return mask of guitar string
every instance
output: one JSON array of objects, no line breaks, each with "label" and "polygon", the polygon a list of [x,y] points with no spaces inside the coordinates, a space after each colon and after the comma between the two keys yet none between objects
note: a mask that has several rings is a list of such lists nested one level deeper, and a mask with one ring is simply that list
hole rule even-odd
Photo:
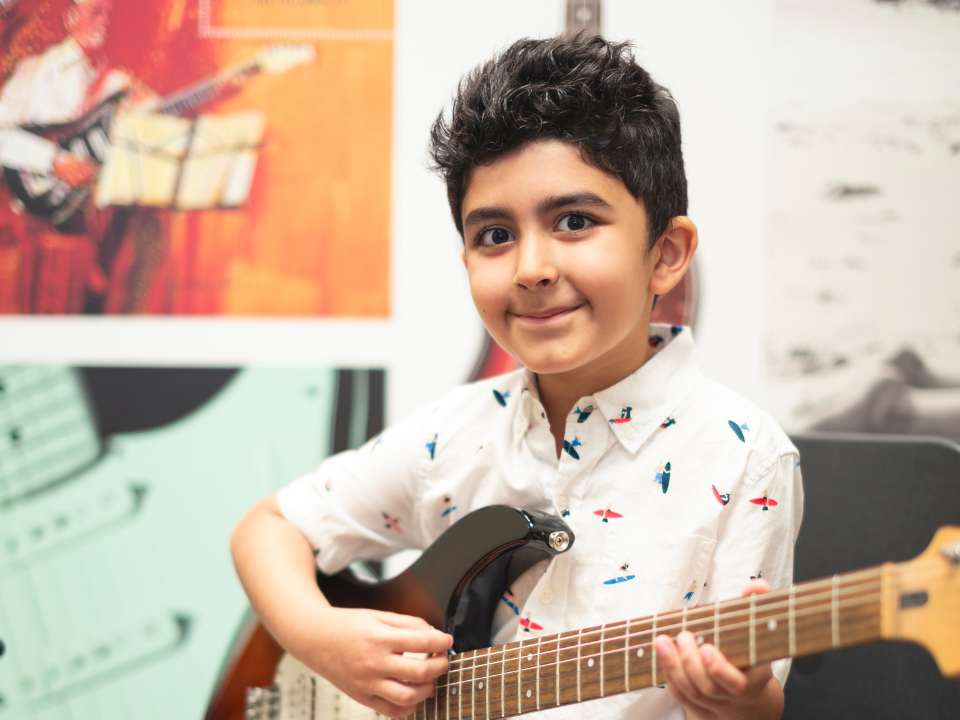
[{"label": "guitar string", "polygon": [[[874,604],[881,594],[874,595],[861,595],[841,601],[838,606],[847,609],[853,607]],[[631,631],[626,635],[620,635],[605,638],[604,642],[635,639],[651,635],[652,629],[648,628],[643,630]],[[791,614],[795,618],[825,612],[830,604],[825,604],[815,607],[796,610]],[[593,640],[584,643],[560,646],[560,651],[581,649],[601,645],[600,640]],[[791,613],[767,615],[759,619],[767,624],[771,620],[779,621],[785,619],[789,620]],[[721,630],[730,631],[750,626],[752,624],[748,621],[725,625]],[[551,649],[538,654],[529,652],[524,658],[530,662],[531,656],[538,658],[556,653],[558,649]],[[678,624],[657,627],[657,637],[664,632],[678,628]],[[712,623],[712,617],[687,622],[688,627],[696,627],[696,623]],[[647,648],[653,645],[652,641],[648,643],[629,645],[629,649]],[[458,672],[471,666],[451,667],[448,672]],[[705,629],[698,635],[708,635],[712,633],[712,629]],[[514,662],[519,658],[511,657],[504,660],[506,662]],[[625,648],[621,647],[610,652],[621,653]],[[595,657],[597,655],[582,655],[583,658]],[[472,658],[463,658],[461,662],[465,663]],[[511,653],[518,648],[506,650],[506,653]],[[480,664],[475,667],[484,668],[486,664]],[[557,640],[547,640],[549,644]],[[574,658],[562,662],[575,661]],[[771,606],[762,606],[762,610]],[[735,613],[741,615],[750,613]]]},{"label": "guitar string", "polygon": [[[942,574],[935,569],[932,573],[928,568],[910,568],[900,572],[899,577],[901,583],[915,583],[930,579]],[[854,607],[872,604],[878,600],[882,600],[883,592],[868,592],[870,593],[845,600],[841,600],[838,604],[839,609],[849,609]],[[626,650],[634,650],[652,647],[653,642],[631,645],[626,642],[626,647],[605,651],[592,655],[584,656],[580,659],[587,659],[604,655],[618,655]],[[804,616],[826,611],[823,607],[817,608],[802,608],[792,613],[792,617]],[[609,640],[628,639],[650,634],[650,629],[618,636]],[[865,575],[869,573],[876,573],[878,581],[881,568],[872,568],[867,570],[842,576],[841,579],[845,579],[859,575]],[[552,655],[560,651],[577,649],[576,644],[558,649],[544,651],[535,655],[539,658],[544,655]],[[517,670],[504,671],[499,674],[489,675],[489,678],[502,678],[532,668],[521,668]],[[840,587],[840,593],[857,592],[852,588],[862,588],[869,587],[875,583],[866,584],[862,583],[860,585]],[[800,589],[806,589],[819,585],[833,584],[831,579],[799,586]],[[562,666],[565,663],[576,662],[576,658],[556,661],[540,665],[549,668],[555,664]],[[764,621],[790,619],[791,613],[786,615],[766,616],[760,619]],[[740,624],[724,626],[723,630],[733,630],[745,627],[750,623],[738,623]],[[815,597],[822,597],[822,595],[804,595],[795,599],[799,602],[808,601]],[[455,683],[435,685],[435,690],[439,690],[452,687]],[[365,714],[362,710],[360,714],[349,713],[344,717],[349,718],[360,717]],[[782,603],[772,603],[761,607],[767,609],[776,605],[782,606]],[[701,618],[690,623],[706,622],[712,618]],[[502,655],[521,648],[519,647],[501,651]],[[628,626],[634,622],[651,622],[648,620],[641,620],[637,621],[626,621]],[[518,658],[502,660],[500,662],[516,662]],[[573,674],[572,670],[562,674],[566,677]],[[580,644],[582,646],[599,644],[594,642]],[[424,705],[423,709],[426,713],[425,701],[421,701],[420,705]],[[460,662],[464,663],[471,658],[462,658]],[[431,696],[435,703],[440,702],[435,696]],[[662,629],[677,628],[676,624]],[[729,613],[729,615],[745,614],[741,611],[737,613]],[[474,667],[482,669],[486,666],[482,664]],[[486,648],[488,657],[493,654],[489,652],[490,648]],[[408,717],[415,717],[419,709]],[[487,668],[494,663],[487,663]],[[634,674],[645,674],[643,671]],[[459,687],[463,683],[456,683]],[[745,598],[741,600],[749,601]],[[710,634],[708,630],[705,634]]]},{"label": "guitar string", "polygon": [[[743,607],[720,613],[721,620],[728,620],[749,614],[749,597],[728,601],[732,604],[746,603]],[[794,604],[806,604],[832,599],[832,589],[831,592],[802,595],[795,595]],[[772,591],[777,601],[757,606],[759,610],[775,610],[790,606],[789,596],[783,595],[783,600],[779,600],[783,590]],[[872,589],[880,580],[879,576],[874,580],[856,585],[846,585],[841,587],[840,592],[847,595],[857,592],[864,592]],[[641,618],[624,621],[617,621],[604,626],[608,629],[629,625],[630,638],[634,636],[633,627],[643,623],[651,623],[653,618]],[[678,619],[682,618],[682,612],[658,616],[658,630],[670,630],[681,627],[683,623],[660,625],[660,621]],[[709,617],[691,619],[688,611],[686,625],[693,625],[700,622],[714,622],[713,609],[708,606],[701,606],[694,610],[710,613]],[[472,659],[459,657],[451,661],[451,668],[455,669],[457,664]],[[508,652],[516,651],[518,648],[507,648]],[[595,640],[583,645],[596,644]],[[641,634],[650,630],[638,630]],[[570,645],[566,647],[574,648],[578,645]],[[592,633],[600,633],[599,628]],[[557,637],[561,641],[567,638]],[[622,636],[608,639],[618,639]]]},{"label": "guitar string", "polygon": [[[843,580],[856,575],[862,576],[872,574],[876,576],[873,581],[856,585],[848,585],[840,588],[841,594],[859,592],[864,593],[837,603],[839,609],[846,609],[873,604],[883,596],[882,589],[875,591],[875,586],[880,579],[880,569],[876,568],[845,576]],[[806,616],[826,611],[823,606],[811,608],[800,608],[791,613],[764,616],[760,621],[780,620]],[[581,655],[580,661],[607,655],[619,655],[626,650],[634,650],[650,648],[654,645],[652,641],[633,645],[626,642],[626,647],[603,651],[589,655]],[[940,574],[935,571],[931,573],[928,569],[916,567],[915,571],[901,573],[900,579],[902,583],[918,582]],[[557,642],[558,649],[542,651],[537,653],[528,653],[526,657],[535,656],[538,660],[545,655],[553,655],[559,652],[600,644],[595,641],[564,647],[558,645],[563,640],[558,636]],[[632,632],[630,626],[635,622],[650,622],[650,620],[640,620],[636,621],[619,621],[616,625],[623,623],[628,631],[627,633],[607,640],[627,640],[652,634],[650,629]],[[519,653],[523,646],[501,650],[501,665],[506,662],[517,662],[521,657]],[[543,664],[539,662],[541,668],[550,668],[556,664],[560,666],[561,675],[568,677],[574,673],[570,671],[563,673],[562,668],[563,663],[577,662],[576,659],[561,659]],[[517,670],[501,670],[499,674],[488,675],[488,683],[490,678],[505,678],[509,675],[531,670],[533,668],[523,668],[521,661]],[[826,596],[832,597],[832,592],[799,596],[796,601],[802,603],[809,603]],[[819,585],[823,586],[834,583],[831,579],[800,586],[804,590]],[[462,687],[462,681],[458,683],[436,684],[434,692],[455,686]],[[469,660],[475,658],[460,658],[460,670],[450,670],[445,674],[449,677],[450,672],[461,672],[466,669],[463,665]],[[740,623],[723,627],[728,631],[747,627],[750,623]],[[724,613],[725,617],[748,614],[750,609]],[[761,606],[761,609],[782,608],[783,604],[779,602]],[[698,623],[711,621],[712,617],[688,621],[688,624],[694,626]],[[471,666],[473,670],[487,668],[494,664],[488,663]],[[506,655],[514,650],[518,650],[518,658],[507,659]],[[365,714],[362,710],[360,714],[349,713],[346,717],[351,719]],[[675,629],[678,625],[674,624],[659,628],[664,630]],[[746,598],[742,598],[731,602],[750,601]],[[422,709],[426,712],[425,701],[421,701]],[[488,651],[484,657],[489,657],[493,655]],[[439,703],[438,699],[434,695],[434,702]],[[415,717],[419,709],[410,717]],[[636,674],[644,674],[644,670]]]},{"label": "guitar string", "polygon": [[[519,667],[518,669],[510,670],[506,670],[501,673],[489,675],[484,681],[489,682],[489,679],[501,678],[501,683],[511,675],[518,675],[518,687],[523,683],[522,678],[519,678],[519,673],[523,671],[531,671],[535,669],[530,667],[526,668]],[[560,676],[568,678],[577,673],[572,670],[563,671],[563,664],[566,663],[568,667],[570,663],[578,663],[577,657],[565,660],[553,661],[540,665],[541,668],[551,668],[556,664],[560,665]],[[532,712],[533,708],[528,709],[520,712],[523,703],[517,705],[517,712],[507,713],[501,705],[500,714],[491,716],[489,712],[489,708],[484,707],[484,712],[479,717],[489,718],[493,720],[504,717],[523,714],[525,712]],[[426,704],[431,700],[438,704],[440,699],[435,695],[417,704],[417,710],[409,715],[403,717],[415,718],[422,712],[428,720],[429,716]],[[617,649],[595,653],[591,655],[581,655],[579,659],[580,662],[594,658],[609,655],[621,655],[623,648],[617,648]],[[452,687],[456,687],[462,689],[464,685],[463,681],[457,683],[439,684],[435,685],[434,692],[436,693],[442,690]],[[848,609],[855,606],[868,604],[869,603],[860,602],[858,597],[845,602],[838,603],[840,607]],[[367,714],[362,711],[358,713],[349,713],[345,716],[345,720],[353,720]],[[649,648],[654,644],[651,642],[635,645],[631,645],[629,649],[634,650],[641,648]],[[819,611],[815,609],[808,609],[804,611],[794,613],[794,617],[812,614]],[[741,623],[734,626],[728,626],[724,629],[738,629],[742,627],[746,627],[749,623]],[[649,674],[649,669],[643,669],[632,674],[635,676]],[[585,643],[579,646],[572,646],[561,649],[569,650],[588,645],[594,645],[598,643]],[[555,654],[557,650],[543,652],[542,655],[551,654]],[[761,619],[767,623],[772,618],[766,617]],[[476,694],[472,692],[472,683],[468,683],[471,688],[471,694],[474,698]],[[789,616],[780,615],[776,619],[788,618]],[[547,709],[558,706],[555,705],[542,709]],[[649,630],[645,633],[637,633],[640,634],[649,634]],[[506,660],[505,662],[517,661],[515,660]],[[484,665],[477,665],[480,669]],[[598,698],[587,698],[590,699],[599,699],[599,695]],[[472,717],[478,717],[475,713]],[[877,597],[881,594],[877,592]]]},{"label": "guitar string", "polygon": [[[840,587],[840,595],[858,592],[864,593],[855,597],[839,601],[837,605],[838,609],[846,609],[873,604],[883,599],[884,594],[882,585],[877,592],[875,587],[878,581],[882,580],[882,568],[877,567],[844,575],[839,578],[844,581],[855,577],[874,576],[873,581],[856,585],[848,585]],[[918,567],[911,567],[898,571],[897,575],[900,585],[923,582],[942,574],[939,561],[927,562]],[[811,608],[800,608],[791,613],[766,616],[760,620],[768,623],[772,620],[782,620],[826,612],[825,606]],[[631,645],[627,641],[624,648],[617,648],[582,657],[581,660],[598,657],[602,655],[618,655],[626,650],[634,650],[652,647],[652,642]],[[627,621],[618,621],[615,625],[625,624],[628,634],[618,636],[609,640],[628,639],[650,634],[651,630],[631,632],[631,624],[651,621],[647,619]],[[561,651],[577,649],[577,644],[565,647],[559,646],[562,639],[558,634],[557,640],[547,642],[558,642],[558,649],[545,651],[535,654],[538,659],[544,655],[552,655]],[[803,590],[830,585],[832,587],[834,580],[830,578],[793,587]],[[809,603],[826,595],[832,597],[833,592],[825,594],[821,593],[803,595],[795,598],[794,603]],[[503,671],[498,674],[487,676],[491,678],[503,678],[532,668],[523,668],[522,664],[517,670]],[[549,669],[554,664],[561,665],[577,661],[575,659],[560,660],[540,665]],[[751,623],[740,623],[733,625],[727,625],[723,629],[729,631],[745,627]],[[421,709],[426,713],[426,700],[418,704],[418,709],[407,717],[416,717]],[[748,609],[723,614],[727,617],[748,614]],[[761,606],[761,609],[782,608],[782,602]],[[712,618],[702,618],[687,622],[692,625],[708,622]],[[455,683],[435,685],[435,691],[452,687]],[[500,652],[502,659],[505,654],[522,648],[518,647],[506,650]],[[729,601],[730,603],[749,602],[748,597]],[[360,714],[348,713],[345,718],[362,717],[362,711]],[[466,669],[462,665],[472,658],[460,658],[461,670]],[[518,658],[501,660],[501,664],[505,662],[516,662]],[[594,642],[582,643],[579,647],[599,644]],[[439,701],[436,696],[431,696],[437,708]],[[661,629],[674,629],[679,626],[675,624]],[[490,648],[486,648],[486,657],[491,657]],[[574,673],[569,671],[561,675],[568,677]],[[486,666],[482,664],[474,666],[481,669]],[[644,670],[635,674],[644,674]],[[702,634],[710,634],[709,630]],[[707,607],[697,609],[707,610]],[[487,668],[493,663],[487,663]]]},{"label": "guitar string", "polygon": [[[873,604],[882,595],[878,593],[872,598],[864,601],[864,597],[870,598],[871,596],[862,596],[838,603],[839,609],[846,609]],[[581,661],[608,655],[622,655],[625,649],[621,647],[591,654],[579,656]],[[792,617],[803,617],[823,612],[823,608],[808,608],[793,613]],[[521,669],[505,670],[499,674],[491,674],[490,678],[504,677],[523,671],[533,671],[533,667],[519,668]],[[762,623],[767,623],[771,620],[787,620],[792,616],[788,613],[760,618]],[[654,641],[629,645],[629,650],[645,649],[653,647]],[[600,644],[596,642],[591,642],[559,648],[562,651],[571,650]],[[751,624],[747,622],[726,626],[722,630],[735,630],[747,627]],[[462,682],[450,682],[435,686],[439,689],[462,685]],[[651,635],[651,630],[632,634],[628,637],[633,638]],[[533,655],[537,658],[548,655],[556,655],[557,649],[545,651],[539,655]],[[559,660],[560,664],[577,662],[577,658],[568,658]],[[556,661],[550,661],[546,663],[540,663],[541,667],[552,667]],[[516,662],[517,658],[508,658],[503,662]],[[624,636],[620,636],[609,640],[620,640]],[[449,680],[450,670],[446,674]],[[478,665],[482,669],[485,665]],[[451,672],[459,672],[457,669]]]},{"label": "guitar string", "polygon": [[[883,598],[882,586],[879,593],[862,589],[872,587],[876,583],[870,582],[857,585],[847,585],[840,588],[840,595],[859,591],[870,593],[838,602],[839,609],[848,609],[860,606],[870,605]],[[901,584],[919,583],[934,578],[941,574],[938,561],[932,561],[928,560],[923,567],[911,567],[897,571],[897,577]],[[603,655],[619,655],[626,649],[633,650],[651,648],[654,642],[648,642],[635,645],[629,645],[625,648],[618,648],[588,656],[584,656],[582,660]],[[881,580],[882,568],[877,567],[843,575],[840,579],[847,580],[851,578],[875,575],[875,580]],[[832,585],[833,578],[794,586],[796,590],[806,590],[820,586]],[[824,612],[826,608],[822,607],[796,609],[792,614],[793,618]],[[651,634],[649,629],[614,637],[609,640],[629,639]],[[815,598],[823,597],[823,594],[795,596],[795,604],[809,603]],[[365,716],[375,712],[363,706],[359,706],[364,708],[360,713],[349,713],[344,716],[348,720]],[[498,674],[489,675],[490,678],[503,678],[524,670],[528,671],[532,668],[522,668],[518,670],[504,671]],[[785,615],[767,616],[761,618],[761,622],[768,622],[772,619],[777,620],[790,619],[791,613]],[[548,668],[555,664],[561,665],[576,662],[576,659],[563,659],[540,666]],[[648,618],[628,621],[617,621],[616,625],[623,623],[630,629],[631,624],[643,622],[652,622]],[[732,630],[744,627],[750,623],[741,623],[734,625],[726,625],[723,630]],[[486,658],[496,654],[505,654],[521,648],[505,649],[499,653],[491,653],[489,647]],[[555,649],[538,653],[537,657],[556,654],[559,650]],[[761,610],[773,607],[782,607],[784,603],[773,603],[761,606]],[[454,683],[436,685],[435,690],[445,689],[454,686]],[[743,610],[722,614],[726,617],[745,614]],[[694,625],[699,622],[707,622],[713,616],[687,622]],[[577,644],[558,648],[562,651],[577,649]],[[747,598],[727,601],[733,603],[742,602],[750,602]],[[517,658],[503,659],[499,662],[516,662]],[[596,642],[582,643],[580,647],[599,644]],[[461,665],[472,658],[460,658]],[[678,625],[672,625],[660,629],[673,629]],[[435,703],[440,702],[436,696],[431,696]],[[568,677],[572,672],[560,673]],[[448,670],[447,675],[451,672],[457,672],[457,670]],[[934,564],[936,562],[937,567],[926,567]],[[481,668],[486,667],[482,664],[475,667]],[[563,641],[558,634],[557,641]],[[451,665],[459,661],[452,660]],[[423,705],[427,701],[422,701],[419,705]],[[709,630],[702,634],[710,634]],[[487,663],[488,666],[495,663]],[[704,607],[699,609],[708,610]],[[634,674],[645,674],[642,672]]]},{"label": "guitar string", "polygon": [[[833,578],[794,586],[794,590],[806,591],[815,588],[829,589],[829,592],[820,593],[794,594],[793,605],[807,605],[813,602],[831,601],[833,596]],[[847,584],[839,587],[840,596],[872,591],[882,579],[882,568],[871,568],[866,570],[841,576],[841,582],[857,576],[874,575],[872,579],[856,584]],[[939,568],[916,567],[906,569],[898,573],[898,580],[901,584],[923,582],[939,574]],[[768,603],[758,606],[758,610],[777,610],[789,606],[791,602],[787,593],[789,587],[761,594],[756,597],[768,595],[778,598],[777,602]],[[744,603],[743,607],[719,614],[721,619],[729,619],[749,615],[749,597],[725,601],[728,607]],[[633,632],[632,628],[642,623],[651,623],[653,618],[639,618],[626,621],[618,621],[603,626],[608,629],[623,625],[629,626],[627,638],[649,633],[649,629]],[[712,609],[708,606],[702,606],[693,610],[711,613],[709,617],[690,619],[688,612],[686,625],[711,622],[714,618]],[[658,616],[658,620],[668,619],[678,619],[682,617],[682,610],[671,614]],[[670,630],[682,626],[677,623],[661,626],[658,621],[658,630]],[[458,658],[451,660],[451,667],[455,670],[456,663],[467,662],[473,658]],[[939,565],[939,561],[928,561],[925,565]],[[582,645],[598,644],[596,640]],[[577,648],[576,644],[562,648]],[[560,641],[564,640],[561,633],[557,637]],[[619,639],[625,636],[621,635],[610,639]],[[735,626],[727,625],[725,629],[731,629]],[[506,651],[511,652],[518,648],[510,648]],[[599,627],[592,634],[600,633]],[[768,621],[772,616],[762,618]]]}]

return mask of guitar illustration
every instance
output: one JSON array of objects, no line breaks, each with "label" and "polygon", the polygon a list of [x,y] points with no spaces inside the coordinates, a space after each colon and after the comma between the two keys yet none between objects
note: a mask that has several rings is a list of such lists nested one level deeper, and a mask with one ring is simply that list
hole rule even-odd
[{"label": "guitar illustration", "polygon": [[[102,460],[114,435],[162,427],[185,417],[203,405],[224,388],[237,373],[234,369],[104,368],[76,368],[57,366],[0,366],[0,512],[57,489]],[[139,506],[138,496],[130,498],[135,508]]]},{"label": "guitar illustration", "polygon": [[[491,720],[656,686],[665,681],[652,640],[658,635],[691,631],[699,642],[713,643],[736,667],[745,668],[785,657],[802,657],[883,640],[908,640],[922,645],[932,654],[945,677],[960,676],[960,527],[942,527],[918,558],[803,583],[749,597],[489,647],[493,606],[514,577],[503,577],[510,556],[510,575],[518,575],[540,559],[566,551],[574,538],[560,519],[507,506],[491,506],[471,513],[447,530],[409,569],[391,581],[365,585],[340,576],[320,578],[323,591],[335,606],[372,608],[416,615],[455,636],[449,671],[435,680],[435,695],[420,703],[408,720],[425,720],[456,717]],[[293,658],[283,654],[261,626],[229,657],[237,659],[222,675],[205,720],[278,718],[373,718],[379,715],[351,700]],[[252,682],[268,686],[245,690],[243,684]]]},{"label": "guitar illustration", "polygon": [[[162,114],[180,115],[217,96],[226,88],[248,80],[261,73],[278,74],[316,59],[314,46],[306,44],[276,44],[261,50],[252,61],[235,66],[137,110]],[[72,188],[53,175],[4,168],[4,174],[9,188],[30,214],[48,219],[59,230],[67,232],[81,205],[93,188],[89,185]],[[60,125],[23,128],[56,143],[61,148],[79,157],[92,160],[101,165],[105,162],[110,151],[111,124],[117,108],[128,91],[122,90],[111,95],[77,121]]]}]

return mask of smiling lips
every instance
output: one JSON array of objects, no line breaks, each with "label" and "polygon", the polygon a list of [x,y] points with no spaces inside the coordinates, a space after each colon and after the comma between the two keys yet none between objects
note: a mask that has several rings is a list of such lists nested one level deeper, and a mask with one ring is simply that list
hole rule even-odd
[{"label": "smiling lips", "polygon": [[522,321],[534,324],[544,324],[561,319],[569,315],[580,307],[580,304],[567,307],[555,308],[529,312],[514,312],[512,313]]}]

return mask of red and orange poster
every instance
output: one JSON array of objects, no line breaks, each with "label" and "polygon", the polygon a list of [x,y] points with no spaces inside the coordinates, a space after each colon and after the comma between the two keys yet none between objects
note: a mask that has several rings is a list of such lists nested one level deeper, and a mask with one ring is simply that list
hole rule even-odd
[{"label": "red and orange poster", "polygon": [[393,0],[159,0],[145,4],[110,0],[2,0],[0,26],[0,314],[104,314],[383,317],[389,313],[389,203],[393,30]]}]

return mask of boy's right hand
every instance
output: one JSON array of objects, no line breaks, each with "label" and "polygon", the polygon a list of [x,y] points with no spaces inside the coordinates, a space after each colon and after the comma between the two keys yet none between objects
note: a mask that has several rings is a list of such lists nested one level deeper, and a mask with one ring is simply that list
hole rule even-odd
[{"label": "boy's right hand", "polygon": [[[330,608],[323,612],[321,637],[304,639],[298,654],[303,662],[326,678],[352,698],[384,715],[397,718],[412,714],[419,702],[433,695],[434,687],[433,680],[448,670],[447,650],[452,646],[453,637],[434,628],[420,618],[373,610]],[[403,653],[434,654],[427,658],[404,657]]]}]

